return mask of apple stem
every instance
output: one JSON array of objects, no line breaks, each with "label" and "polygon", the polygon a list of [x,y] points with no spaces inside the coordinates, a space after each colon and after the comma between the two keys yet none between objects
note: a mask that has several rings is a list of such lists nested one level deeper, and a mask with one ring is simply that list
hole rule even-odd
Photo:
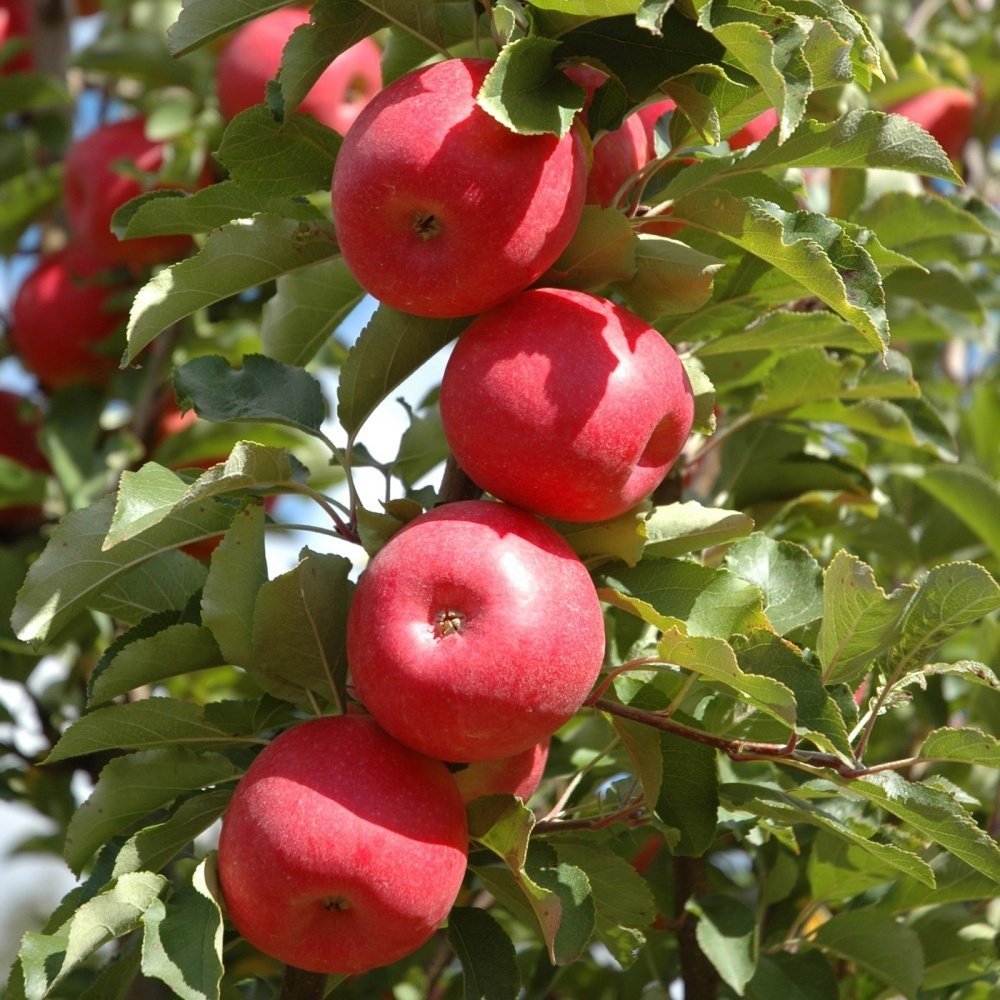
[{"label": "apple stem", "polygon": [[470,499],[479,499],[483,492],[470,478],[459,465],[453,455],[449,455],[446,462],[441,484],[438,494],[438,505]]}]

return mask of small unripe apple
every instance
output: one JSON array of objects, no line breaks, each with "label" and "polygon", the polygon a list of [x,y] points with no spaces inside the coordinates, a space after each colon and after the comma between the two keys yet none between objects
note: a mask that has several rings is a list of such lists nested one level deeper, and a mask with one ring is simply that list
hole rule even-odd
[{"label": "small unripe apple", "polygon": [[464,801],[468,803],[479,797],[500,794],[510,794],[518,797],[525,802],[529,800],[540,784],[548,757],[551,739],[547,737],[521,753],[499,759],[474,762],[455,772],[453,776]]},{"label": "small unripe apple", "polygon": [[451,59],[413,71],[382,90],[361,113],[342,144],[333,174],[333,214],[339,244],[348,267],[365,290],[392,308],[427,317],[454,317],[480,313],[529,285],[551,266],[571,239],[583,208],[586,166],[583,144],[575,129],[563,136],[514,134],[479,107],[475,98],[492,64],[484,59]]},{"label": "small unripe apple", "polygon": [[112,308],[110,300],[128,286],[109,284],[107,277],[97,272],[88,254],[76,247],[71,246],[42,258],[20,287],[12,305],[10,340],[24,367],[36,375],[47,392],[78,382],[105,385],[118,366],[117,352],[107,349],[106,341],[122,324],[127,314],[124,310]]},{"label": "small unripe apple", "polygon": [[[46,473],[50,471],[48,460],[39,447],[38,440],[41,418],[37,407],[26,398],[11,391],[0,390],[0,456],[13,460],[31,471]],[[0,528],[17,528],[38,521],[42,511],[37,505],[23,504],[0,506]]]},{"label": "small unripe apple", "polygon": [[565,289],[531,289],[475,319],[460,337],[445,370],[440,393],[441,418],[445,436],[459,464],[477,485],[495,496],[540,515],[571,521],[596,521],[613,517],[634,507],[660,483],[679,454],[691,430],[695,411],[692,389],[677,354],[660,333],[638,317],[604,298]]},{"label": "small unripe apple", "polygon": [[732,135],[728,141],[729,146],[732,151],[737,151],[763,139],[773,131],[778,125],[777,112],[773,108],[767,110],[753,119]]},{"label": "small unripe apple", "polygon": [[[69,222],[76,243],[86,250],[93,260],[105,265],[141,265],[172,260],[185,255],[191,248],[191,238],[185,235],[144,237],[120,241],[111,230],[111,218],[118,208],[146,190],[131,171],[154,175],[163,165],[165,148],[163,143],[147,138],[144,118],[134,118],[102,126],[71,146],[65,161],[64,196]],[[199,179],[199,184],[208,183],[208,171]]]},{"label": "small unripe apple", "polygon": [[889,109],[894,113],[902,115],[920,126],[933,136],[952,159],[959,159],[963,149],[970,136],[975,109],[975,99],[973,94],[957,87],[939,87],[924,92],[900,103]]},{"label": "small unripe apple", "polygon": [[664,99],[645,106],[627,116],[619,128],[604,134],[594,145],[592,166],[589,174],[586,199],[587,203],[607,207],[611,205],[616,195],[626,181],[655,157],[654,130],[656,121],[677,106],[672,100]]},{"label": "small unripe apple", "polygon": [[218,872],[227,915],[242,936],[261,951],[294,967],[321,973],[353,974],[396,961],[422,946],[445,918],[462,884],[467,860],[467,826],[464,804],[447,767],[396,742],[367,716],[336,716],[309,720],[283,732],[260,753],[239,783],[224,817],[218,848]]},{"label": "small unripe apple", "polygon": [[[310,20],[309,10],[301,7],[285,7],[268,13],[242,26],[228,40],[218,60],[216,71],[216,86],[221,114],[228,120],[247,108],[264,101],[267,82],[277,75],[284,46],[293,31]],[[324,71],[299,106],[299,112],[308,113],[341,134],[345,134],[361,110],[381,88],[381,50],[372,39],[366,38],[339,54]]]},{"label": "small unripe apple", "polygon": [[507,505],[484,501],[463,501],[440,506],[408,523],[376,554],[360,578],[349,612],[347,638],[348,661],[358,696],[381,725],[400,740],[429,756],[464,761],[490,760],[521,753],[552,734],[581,706],[597,676],[603,659],[604,633],[601,607],[586,568],[560,535],[527,513]]},{"label": "small unripe apple", "polygon": [[15,40],[25,43],[25,48],[0,66],[0,74],[7,74],[30,71],[35,68],[31,45],[34,20],[33,5],[31,0],[0,0],[0,48]]}]

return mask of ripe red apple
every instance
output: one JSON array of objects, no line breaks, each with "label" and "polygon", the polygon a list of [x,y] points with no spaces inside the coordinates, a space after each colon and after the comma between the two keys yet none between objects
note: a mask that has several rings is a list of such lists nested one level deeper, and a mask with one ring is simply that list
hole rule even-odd
[{"label": "ripe red apple", "polygon": [[32,34],[34,19],[32,0],[0,0],[0,48],[17,39],[25,43],[25,49],[0,65],[0,73],[5,74],[30,71],[34,68],[34,61],[31,49]]},{"label": "ripe red apple", "polygon": [[[24,397],[8,390],[0,390],[0,456],[11,459],[30,470],[45,473],[50,471],[48,460],[39,447],[38,440],[41,418],[37,407]],[[36,521],[41,517],[41,510],[37,505],[25,504],[0,506],[0,528],[17,528]]]},{"label": "ripe red apple", "polygon": [[777,127],[778,121],[776,110],[772,108],[767,110],[753,119],[732,135],[728,141],[729,146],[732,151],[737,151],[763,139]]},{"label": "ripe red apple", "polygon": [[536,280],[558,257],[573,234],[582,211],[586,169],[583,142],[574,130],[565,136],[515,134],[482,110],[474,99],[492,64],[482,59],[452,59],[413,71],[381,91],[360,114],[338,153],[333,182],[333,212],[338,239],[346,263],[365,290],[395,309],[427,317],[449,317],[476,314],[502,301]]},{"label": "ripe red apple", "polygon": [[[287,7],[272,11],[244,25],[233,34],[226,44],[217,63],[216,85],[220,109],[227,121],[244,110],[263,101],[267,82],[278,74],[283,47],[294,29],[310,21],[308,8]],[[299,111],[308,113],[341,134],[345,134],[363,108],[381,88],[381,50],[372,39],[367,37],[336,57],[316,82],[299,107]]]},{"label": "ripe red apple", "polygon": [[627,116],[619,128],[603,135],[594,145],[592,166],[588,178],[586,198],[587,203],[609,207],[625,182],[655,157],[654,134],[655,123],[661,116],[677,107],[673,101],[664,99],[645,106]]},{"label": "ripe red apple", "polygon": [[479,797],[500,794],[514,795],[527,802],[541,782],[549,752],[550,738],[546,738],[521,753],[499,759],[474,762],[452,775],[466,804]]},{"label": "ripe red apple", "polygon": [[461,887],[467,859],[467,827],[464,805],[445,764],[418,754],[390,737],[368,716],[336,716],[305,721],[282,733],[260,753],[239,783],[224,818],[218,849],[218,869],[226,913],[241,935],[266,954],[298,968],[323,973],[356,974],[394,961],[418,949],[443,921]]},{"label": "ripe red apple", "polygon": [[359,580],[348,619],[347,658],[359,697],[382,726],[404,743],[439,759],[469,761],[490,760],[521,753],[552,734],[580,707],[596,679],[603,658],[604,636],[601,607],[586,569],[561,536],[532,516],[511,506],[485,501],[463,501],[438,507],[410,522],[377,553]]},{"label": "ripe red apple", "polygon": [[970,92],[956,87],[938,87],[899,103],[890,109],[894,113],[902,115],[922,127],[933,136],[952,159],[959,159],[963,149],[970,136],[975,108],[975,98]]},{"label": "ripe red apple", "polygon": [[129,286],[108,283],[107,277],[98,272],[88,254],[80,248],[72,246],[42,258],[20,287],[12,306],[10,340],[24,367],[35,374],[44,389],[51,391],[76,382],[104,385],[118,366],[117,352],[108,350],[104,343],[120,326],[128,313],[111,307],[110,299]]},{"label": "ripe red apple", "polygon": [[[133,118],[100,127],[73,145],[65,160],[64,195],[69,222],[77,244],[84,247],[93,260],[102,264],[141,265],[172,260],[185,255],[192,246],[189,236],[144,237],[120,241],[111,230],[111,218],[118,208],[145,190],[140,180],[131,175],[130,170],[154,175],[163,165],[165,146],[146,137],[144,118]],[[209,178],[207,170],[198,183],[207,183]]]},{"label": "ripe red apple", "polygon": [[497,497],[541,515],[571,521],[595,521],[611,518],[632,508],[661,482],[685,443],[693,424],[694,396],[682,364],[663,336],[635,315],[605,299],[567,289],[533,289],[476,318],[459,339],[446,368],[441,387],[440,406],[443,430],[457,461],[477,485]]}]

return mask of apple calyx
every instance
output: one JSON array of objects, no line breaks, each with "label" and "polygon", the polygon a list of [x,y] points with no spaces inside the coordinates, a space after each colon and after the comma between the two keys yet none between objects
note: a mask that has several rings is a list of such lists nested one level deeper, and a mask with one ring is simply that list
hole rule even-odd
[{"label": "apple calyx", "polygon": [[428,240],[437,235],[441,229],[441,225],[435,214],[417,211],[414,215],[413,229],[417,236],[424,241]]},{"label": "apple calyx", "polygon": [[453,634],[459,634],[463,631],[465,623],[465,615],[453,609],[440,611],[435,615],[434,634],[436,639],[442,639]]}]

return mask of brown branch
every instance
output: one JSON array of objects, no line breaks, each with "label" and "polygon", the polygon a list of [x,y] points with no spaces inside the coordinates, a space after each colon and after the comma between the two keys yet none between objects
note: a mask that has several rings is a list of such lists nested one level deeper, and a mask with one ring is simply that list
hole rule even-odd
[{"label": "brown branch", "polygon": [[464,500],[481,498],[483,491],[471,479],[459,465],[452,454],[447,459],[439,492],[438,505]]},{"label": "brown branch", "polygon": [[278,1000],[323,1000],[327,974],[306,971],[290,966],[286,966],[280,994]]},{"label": "brown branch", "polygon": [[697,922],[690,919],[686,909],[687,900],[700,893],[708,893],[707,865],[704,858],[676,856],[673,860],[674,888],[674,917],[685,997],[697,998],[701,1000],[714,1000],[718,993],[719,977],[714,967],[699,947],[696,934]]}]

